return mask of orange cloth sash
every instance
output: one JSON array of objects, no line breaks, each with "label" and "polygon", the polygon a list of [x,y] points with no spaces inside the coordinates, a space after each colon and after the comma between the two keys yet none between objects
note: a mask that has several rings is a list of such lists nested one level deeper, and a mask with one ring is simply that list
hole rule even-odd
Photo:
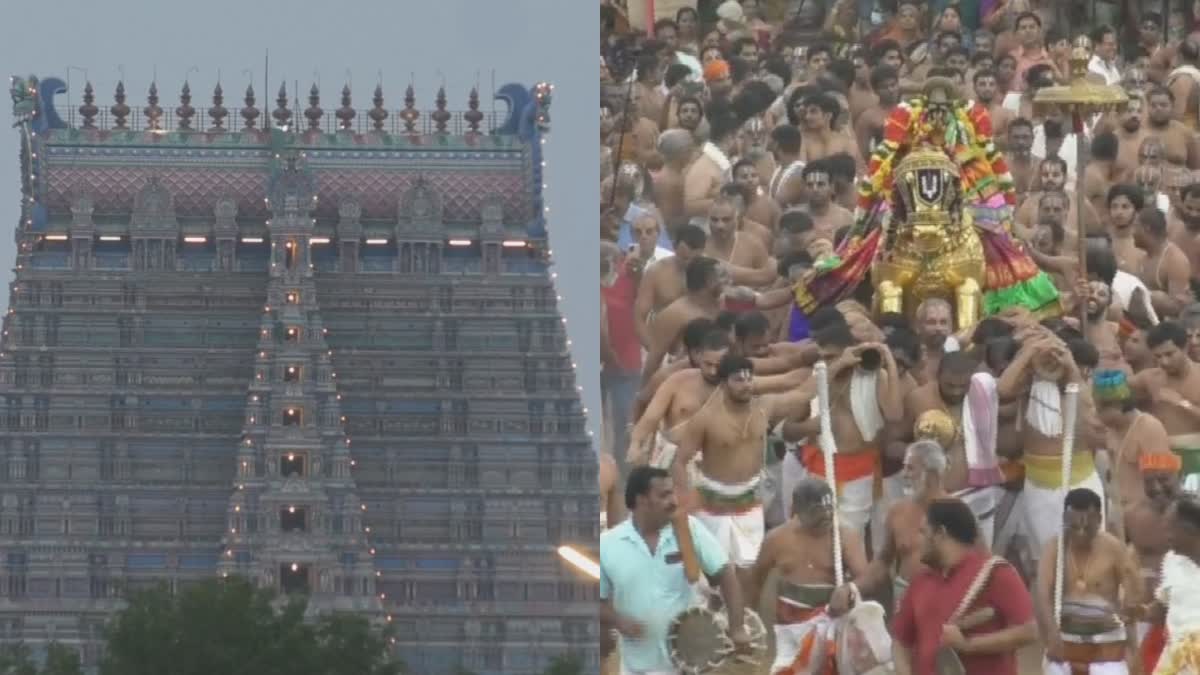
[{"label": "orange cloth sash", "polygon": [[[880,456],[879,451],[872,447],[865,447],[858,452],[852,453],[834,453],[834,461],[835,479],[839,494],[844,484],[868,477],[874,477],[876,497],[882,494],[882,480]],[[800,457],[802,465],[809,473],[821,477],[826,477],[825,456],[819,447],[810,444],[802,447]]]}]

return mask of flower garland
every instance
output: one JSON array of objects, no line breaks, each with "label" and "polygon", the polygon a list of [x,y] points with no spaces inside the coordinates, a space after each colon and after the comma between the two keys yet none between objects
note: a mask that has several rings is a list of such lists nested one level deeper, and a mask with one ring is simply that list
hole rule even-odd
[{"label": "flower garland", "polygon": [[881,204],[887,209],[893,196],[893,174],[895,166],[917,140],[928,140],[944,148],[961,169],[965,201],[979,203],[986,202],[999,194],[1010,207],[1016,204],[1015,186],[1006,164],[992,142],[992,125],[986,107],[978,103],[953,106],[953,115],[939,139],[927,110],[925,97],[918,97],[896,107],[885,121],[882,140],[869,159],[867,177],[859,184],[858,205],[861,215],[870,213]]}]

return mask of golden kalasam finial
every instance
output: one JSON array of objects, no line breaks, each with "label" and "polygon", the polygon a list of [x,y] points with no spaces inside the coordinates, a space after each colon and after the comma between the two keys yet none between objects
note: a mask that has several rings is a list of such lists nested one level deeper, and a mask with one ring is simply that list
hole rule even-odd
[{"label": "golden kalasam finial", "polygon": [[913,433],[917,440],[927,439],[937,441],[943,448],[947,449],[951,447],[957,439],[958,433],[958,426],[950,415],[942,410],[928,410],[920,415],[914,425]]}]

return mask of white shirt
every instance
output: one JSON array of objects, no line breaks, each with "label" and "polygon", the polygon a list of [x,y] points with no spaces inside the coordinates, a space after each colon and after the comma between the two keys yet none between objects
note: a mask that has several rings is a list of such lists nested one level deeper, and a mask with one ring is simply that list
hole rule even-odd
[{"label": "white shirt", "polygon": [[1093,55],[1089,63],[1088,68],[1089,72],[1104,78],[1105,84],[1110,86],[1121,84],[1122,76],[1115,63],[1110,64],[1106,62],[1098,55]]}]

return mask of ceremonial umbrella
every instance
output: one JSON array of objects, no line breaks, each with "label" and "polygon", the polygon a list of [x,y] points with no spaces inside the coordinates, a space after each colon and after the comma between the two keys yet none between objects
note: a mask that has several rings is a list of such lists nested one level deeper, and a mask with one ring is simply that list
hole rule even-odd
[{"label": "ceremonial umbrella", "polygon": [[[1080,276],[1086,279],[1086,262],[1087,240],[1083,222],[1084,174],[1085,123],[1094,115],[1107,112],[1121,112],[1127,105],[1130,97],[1123,88],[1094,82],[1089,77],[1088,67],[1092,53],[1091,41],[1085,36],[1079,36],[1073,43],[1069,61],[1070,83],[1041,89],[1034,96],[1034,114],[1038,116],[1060,114],[1070,117],[1076,138],[1075,148],[1076,196],[1076,226]],[[1080,302],[1081,331],[1086,324],[1086,302]]]}]

